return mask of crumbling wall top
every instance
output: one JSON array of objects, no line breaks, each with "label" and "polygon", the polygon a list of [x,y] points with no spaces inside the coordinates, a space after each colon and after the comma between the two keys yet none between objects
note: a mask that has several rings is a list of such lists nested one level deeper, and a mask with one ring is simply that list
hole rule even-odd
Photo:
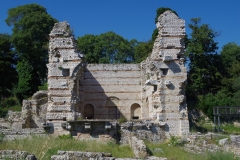
[{"label": "crumbling wall top", "polygon": [[61,22],[55,23],[55,24],[50,34],[48,34],[52,37],[61,36],[70,36],[72,35],[72,31],[71,31],[69,23],[66,21]]}]

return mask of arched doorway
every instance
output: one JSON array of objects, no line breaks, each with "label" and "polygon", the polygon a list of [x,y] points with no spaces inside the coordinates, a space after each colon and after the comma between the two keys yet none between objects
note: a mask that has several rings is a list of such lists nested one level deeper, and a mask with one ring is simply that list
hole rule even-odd
[{"label": "arched doorway", "polygon": [[94,119],[94,109],[93,105],[89,104],[87,104],[86,106],[85,104],[84,111],[84,118],[89,119]]},{"label": "arched doorway", "polygon": [[139,104],[135,103],[131,105],[131,118],[134,119],[140,119],[141,113],[141,108]]}]

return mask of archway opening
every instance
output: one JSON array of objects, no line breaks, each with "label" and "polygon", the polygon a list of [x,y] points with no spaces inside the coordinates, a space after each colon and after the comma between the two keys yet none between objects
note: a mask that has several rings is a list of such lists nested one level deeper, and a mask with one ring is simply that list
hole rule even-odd
[{"label": "archway opening", "polygon": [[89,119],[94,119],[94,109],[93,105],[89,104],[87,104],[86,106],[85,104],[84,111],[84,118]]},{"label": "archway opening", "polygon": [[139,104],[135,103],[131,105],[131,118],[134,119],[140,119],[141,113],[141,108]]}]

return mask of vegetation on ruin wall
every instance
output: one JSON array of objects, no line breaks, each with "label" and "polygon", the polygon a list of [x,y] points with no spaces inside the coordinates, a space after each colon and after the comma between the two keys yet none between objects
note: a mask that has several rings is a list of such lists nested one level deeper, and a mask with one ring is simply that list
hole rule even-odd
[{"label": "vegetation on ruin wall", "polygon": [[9,149],[16,150],[22,150],[35,155],[38,159],[47,160],[51,159],[52,154],[53,155],[57,155],[57,151],[59,150],[68,151],[101,152],[112,153],[113,158],[114,157],[123,158],[131,157],[130,158],[134,157],[134,155],[132,149],[128,146],[121,146],[112,141],[104,143],[99,141],[92,140],[84,141],[86,140],[79,141],[72,138],[68,136],[63,136],[65,137],[36,137],[19,140],[9,141],[3,141],[0,145],[0,150],[5,150]]}]

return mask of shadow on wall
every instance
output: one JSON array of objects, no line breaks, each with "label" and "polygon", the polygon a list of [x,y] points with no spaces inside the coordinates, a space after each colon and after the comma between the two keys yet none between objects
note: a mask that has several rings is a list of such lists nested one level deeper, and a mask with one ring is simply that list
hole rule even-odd
[{"label": "shadow on wall", "polygon": [[79,81],[79,90],[81,101],[79,105],[79,109],[83,114],[83,118],[86,119],[114,119],[125,118],[121,112],[121,107],[119,103],[120,99],[118,97],[112,96],[108,96],[106,95],[104,90],[101,85],[87,68],[85,70],[82,76]]},{"label": "shadow on wall", "polygon": [[[122,118],[127,119],[141,119],[141,106],[137,103],[127,104],[120,98],[124,97],[129,101],[129,97],[127,97],[122,89],[128,87],[127,84],[121,84],[121,80],[117,78],[111,76],[111,75],[106,76],[101,75],[101,71],[90,71],[86,68],[79,79],[79,93],[81,101],[78,106],[79,110],[83,115],[83,119],[118,119]],[[116,73],[118,71],[113,70],[113,73]],[[99,75],[97,78],[92,75]],[[109,74],[107,70],[104,74]]]}]

